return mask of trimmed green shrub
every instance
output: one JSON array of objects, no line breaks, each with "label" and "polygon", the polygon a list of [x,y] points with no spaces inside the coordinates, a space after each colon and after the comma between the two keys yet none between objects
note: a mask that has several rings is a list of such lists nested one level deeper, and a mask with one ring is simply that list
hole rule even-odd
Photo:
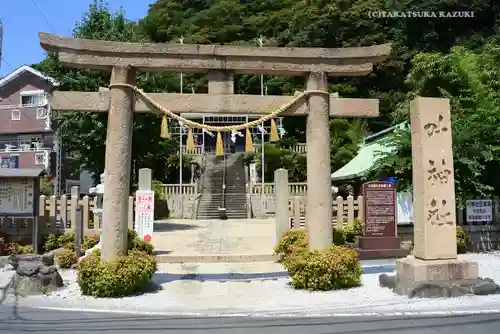
[{"label": "trimmed green shrub", "polygon": [[291,229],[285,233],[276,246],[274,250],[276,255],[281,255],[284,259],[292,254],[298,250],[296,249],[307,249],[308,245],[308,236],[304,229]]},{"label": "trimmed green shrub", "polygon": [[458,226],[456,228],[457,248],[457,253],[460,254],[466,253],[468,249],[469,243],[469,237],[468,233],[464,231],[462,227]]},{"label": "trimmed green shrub", "polygon": [[327,250],[306,252],[299,256],[294,257],[293,261],[288,262],[289,270],[292,280],[292,286],[297,289],[305,289],[313,291],[321,291],[334,290],[358,286],[361,284],[362,269],[359,261],[359,257],[356,251],[342,246],[332,245]]},{"label": "trimmed green shrub", "polygon": [[101,263],[100,258],[100,251],[96,250],[80,262],[78,265],[77,281],[83,294],[96,297],[121,297],[135,294],[146,291],[153,276],[157,269],[157,265],[155,257],[144,252],[136,250],[131,250],[127,255],[119,256],[115,259]]},{"label": "trimmed green shrub", "polygon": [[82,246],[86,249],[90,249],[98,244],[100,240],[100,236],[98,233],[97,235],[89,236],[84,237],[84,240]]},{"label": "trimmed green shrub", "polygon": [[150,255],[152,255],[154,250],[153,245],[150,243],[138,237],[137,233],[132,229],[128,229],[128,249],[131,250],[136,250],[144,252]]},{"label": "trimmed green shrub", "polygon": [[56,261],[60,268],[71,268],[72,265],[77,263],[77,259],[75,251],[71,249],[65,248],[60,250],[55,253],[55,257]]}]

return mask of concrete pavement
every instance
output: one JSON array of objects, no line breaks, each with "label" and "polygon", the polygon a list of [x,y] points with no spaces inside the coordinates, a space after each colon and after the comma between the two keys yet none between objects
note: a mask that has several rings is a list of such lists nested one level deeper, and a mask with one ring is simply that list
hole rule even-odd
[{"label": "concrete pavement", "polygon": [[467,315],[438,317],[326,317],[319,318],[311,317],[269,317],[265,318],[249,317],[178,317],[134,315],[110,313],[74,312],[51,310],[45,310],[23,307],[14,312],[14,308],[3,305],[0,309],[0,333],[32,332],[41,333],[68,333],[77,334],[102,332],[112,334],[153,334],[178,333],[193,334],[197,333],[210,334],[312,334],[338,333],[353,334],[367,333],[416,334],[485,334],[496,333],[500,327],[500,314]]},{"label": "concrete pavement", "polygon": [[156,250],[158,262],[176,263],[193,262],[242,262],[273,261],[278,259],[273,254],[273,249],[276,244],[275,219],[245,219],[223,220],[187,220],[171,219],[155,222],[155,230],[152,239],[152,243]]}]

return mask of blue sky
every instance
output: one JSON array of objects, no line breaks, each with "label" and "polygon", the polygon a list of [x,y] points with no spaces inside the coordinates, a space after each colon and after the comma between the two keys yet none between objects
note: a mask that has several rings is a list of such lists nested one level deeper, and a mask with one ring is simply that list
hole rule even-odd
[{"label": "blue sky", "polygon": [[[3,22],[3,34],[2,61],[0,71],[0,77],[4,76],[22,65],[30,65],[44,59],[45,54],[38,41],[38,32],[47,32],[65,36],[70,36],[75,25],[87,10],[93,0],[34,0],[49,23],[47,23],[34,5],[33,0],[0,0],[0,17]],[[145,16],[150,5],[155,0],[107,0],[110,10],[114,12],[122,6],[126,13],[127,18],[135,20]]]}]

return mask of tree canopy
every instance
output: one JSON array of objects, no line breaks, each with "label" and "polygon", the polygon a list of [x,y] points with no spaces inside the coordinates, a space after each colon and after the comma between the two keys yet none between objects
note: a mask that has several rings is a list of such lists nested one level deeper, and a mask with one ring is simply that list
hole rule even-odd
[{"label": "tree canopy", "polygon": [[[343,97],[376,98],[380,100],[381,117],[366,120],[334,119],[330,125],[332,137],[332,170],[340,168],[356,154],[358,145],[365,134],[379,131],[397,122],[408,119],[408,102],[416,95],[450,97],[453,108],[453,132],[457,188],[461,194],[493,192],[497,181],[491,175],[498,166],[495,123],[498,114],[498,74],[498,38],[500,30],[500,1],[474,0],[467,3],[457,0],[412,1],[358,0],[251,0],[158,0],[151,4],[147,15],[137,23],[127,20],[124,12],[111,13],[104,2],[96,0],[73,31],[75,37],[124,41],[173,42],[183,35],[185,43],[258,45],[256,38],[263,35],[265,45],[288,46],[332,47],[365,46],[392,42],[394,51],[387,61],[376,66],[373,73],[365,77],[329,78],[329,90]],[[134,115],[133,161],[135,167],[152,167],[156,178],[165,182],[176,182],[176,141],[159,139],[159,119],[153,115]],[[106,115],[90,114],[58,115],[59,133],[66,147],[80,152],[80,162],[92,171],[100,173],[104,166],[104,152],[106,125]],[[62,90],[96,91],[109,83],[109,74],[62,68],[54,55],[49,54],[37,67],[60,81]],[[386,172],[399,177],[403,186],[411,181],[411,154],[409,133],[399,133],[390,138],[400,147],[399,156],[388,156],[380,160],[370,178]],[[180,92],[178,73],[159,74],[141,73],[137,80],[139,87],[149,92]],[[462,18],[394,18],[369,15],[375,11],[435,12],[472,11],[474,17]],[[264,78],[268,94],[289,95],[304,88],[304,78],[274,77]],[[260,76],[236,75],[235,80],[235,93],[260,94]],[[291,117],[284,120],[287,136],[301,142],[305,140],[305,123],[303,118]],[[207,76],[197,74],[184,74],[184,90],[199,93],[207,93]]]}]

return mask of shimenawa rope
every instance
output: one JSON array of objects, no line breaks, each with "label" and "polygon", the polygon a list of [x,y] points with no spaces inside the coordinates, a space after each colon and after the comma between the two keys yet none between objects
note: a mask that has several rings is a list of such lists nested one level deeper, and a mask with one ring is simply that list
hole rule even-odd
[{"label": "shimenawa rope", "polygon": [[[329,94],[328,92],[317,90],[310,90],[301,92],[288,102],[275,111],[263,116],[256,120],[248,122],[243,124],[226,126],[215,126],[203,124],[196,122],[180,116],[172,112],[167,108],[156,102],[143,91],[136,86],[129,84],[121,83],[109,84],[109,88],[117,87],[133,89],[134,93],[144,100],[148,104],[163,113],[163,117],[161,129],[161,138],[169,138],[167,116],[177,121],[185,124],[189,127],[188,136],[187,149],[188,153],[194,151],[194,144],[192,128],[196,128],[212,132],[217,132],[216,153],[217,156],[224,155],[222,141],[221,132],[229,132],[241,130],[257,126],[271,119],[270,141],[275,141],[279,139],[276,123],[274,120],[278,115],[290,107],[302,98],[314,94]],[[246,131],[246,141],[245,150],[248,152],[253,152],[252,138],[249,131]]]}]

